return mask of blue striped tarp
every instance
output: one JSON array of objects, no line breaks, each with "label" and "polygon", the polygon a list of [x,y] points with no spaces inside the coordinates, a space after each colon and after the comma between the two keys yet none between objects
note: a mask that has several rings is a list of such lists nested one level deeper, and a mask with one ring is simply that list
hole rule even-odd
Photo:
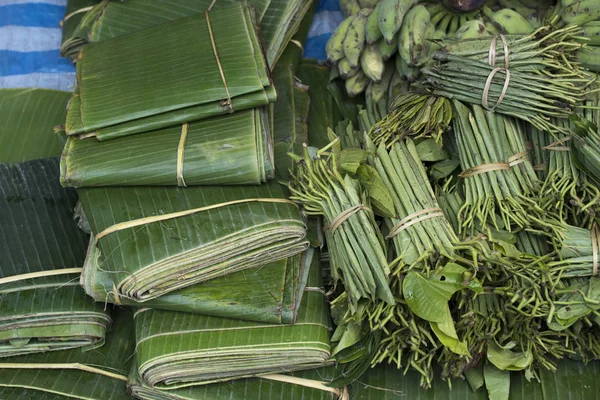
[{"label": "blue striped tarp", "polygon": [[[75,69],[68,60],[60,57],[61,30],[59,24],[64,15],[67,0],[0,0],[0,88],[14,88],[35,87],[70,91],[73,87]],[[325,44],[334,29],[343,19],[339,6],[338,0],[320,0],[305,46],[305,57],[325,60]]]}]

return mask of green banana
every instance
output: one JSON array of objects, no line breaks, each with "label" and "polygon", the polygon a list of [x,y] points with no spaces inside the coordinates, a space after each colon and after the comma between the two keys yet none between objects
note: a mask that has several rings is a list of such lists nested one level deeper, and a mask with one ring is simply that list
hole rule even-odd
[{"label": "green banana", "polygon": [[450,13],[446,14],[436,26],[436,29],[445,32],[447,35],[448,30],[448,27],[454,15],[455,14],[448,12]]},{"label": "green banana", "polygon": [[410,82],[415,82],[420,74],[420,69],[417,67],[412,67],[398,54],[396,57],[396,69],[400,74],[400,75],[406,79]]},{"label": "green banana", "polygon": [[533,32],[533,29],[527,20],[517,12],[511,9],[501,9],[495,12],[485,5],[482,9],[484,14],[489,20],[498,30],[500,33],[509,34],[528,34]]},{"label": "green banana", "polygon": [[425,6],[419,4],[413,7],[406,15],[400,31],[398,46],[399,53],[402,58],[412,66],[418,66],[422,64],[426,45],[426,36],[427,30],[430,24],[430,16],[429,12]]},{"label": "green banana", "polygon": [[375,8],[380,2],[380,0],[358,0],[358,2],[362,9],[363,8]]},{"label": "green banana", "polygon": [[360,60],[361,69],[370,80],[377,82],[381,82],[384,71],[384,63],[382,59],[381,55],[376,45],[367,45],[361,55]]},{"label": "green banana", "polygon": [[340,8],[345,17],[348,17],[352,15],[356,15],[362,7],[360,5],[358,1],[359,0],[339,0],[339,2]]},{"label": "green banana", "polygon": [[330,37],[326,45],[326,51],[327,59],[329,63],[334,63],[343,58],[344,56],[343,41],[345,37],[349,27],[354,17],[349,17],[340,23],[340,24]]},{"label": "green banana", "polygon": [[600,20],[600,1],[596,0],[579,0],[572,3],[561,12],[563,22],[570,26],[572,24],[583,25],[588,22],[596,20]]},{"label": "green banana", "polygon": [[600,72],[600,47],[590,46],[585,46],[577,51],[577,59],[584,67],[589,69],[595,72]]},{"label": "green banana", "polygon": [[452,19],[451,19],[448,27],[447,34],[451,36],[455,35],[460,25],[460,16],[458,15],[454,15]]},{"label": "green banana", "polygon": [[379,14],[381,7],[381,3],[378,3],[369,16],[367,20],[366,31],[366,40],[368,44],[372,44],[378,41],[383,35],[379,27]]},{"label": "green banana", "polygon": [[371,81],[365,74],[364,72],[360,71],[356,74],[345,81],[345,86],[347,93],[349,97],[354,97],[365,91],[368,85]]},{"label": "green banana", "polygon": [[388,107],[394,100],[398,95],[408,92],[410,89],[410,84],[408,80],[404,79],[400,73],[394,69],[394,74],[393,72],[392,78],[389,85],[388,94]]},{"label": "green banana", "polygon": [[384,71],[381,82],[371,82],[369,85],[371,94],[373,99],[376,103],[387,97],[388,97],[390,84],[395,71],[395,67],[393,63],[389,62],[385,64]]},{"label": "green banana", "polygon": [[431,18],[430,23],[436,26],[440,23],[442,19],[446,17],[450,13],[444,6],[443,9],[435,13],[430,10],[430,12]]},{"label": "green banana", "polygon": [[360,56],[364,49],[365,45],[365,31],[367,19],[371,11],[370,9],[361,9],[353,19],[347,30],[346,35],[343,41],[343,46],[344,54],[352,68],[358,67]]},{"label": "green banana", "polygon": [[600,46],[600,20],[592,21],[587,23],[582,26],[583,32],[583,36],[591,39],[586,44],[593,46]]},{"label": "green banana", "polygon": [[455,36],[460,39],[474,39],[491,36],[487,30],[485,24],[480,20],[471,20],[462,25],[460,29],[457,31]]},{"label": "green banana", "polygon": [[340,77],[345,80],[353,76],[359,71],[359,67],[352,68],[349,64],[346,58],[342,58],[342,59],[338,61],[337,68]]},{"label": "green banana", "polygon": [[398,36],[400,35],[396,35],[393,40],[392,44],[388,44],[384,39],[380,40],[375,44],[377,45],[382,58],[385,61],[389,60],[396,52],[398,49]]},{"label": "green banana", "polygon": [[392,43],[394,37],[400,29],[402,25],[402,22],[406,13],[416,4],[417,0],[382,0],[379,13],[379,26],[384,38],[388,44]]}]

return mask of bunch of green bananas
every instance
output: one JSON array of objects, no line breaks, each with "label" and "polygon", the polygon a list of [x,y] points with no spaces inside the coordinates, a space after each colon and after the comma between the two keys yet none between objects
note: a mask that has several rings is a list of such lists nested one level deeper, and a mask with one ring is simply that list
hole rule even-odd
[{"label": "bunch of green bananas", "polygon": [[584,67],[596,72],[600,72],[600,1],[596,0],[559,0],[552,16],[559,20],[556,25],[561,26],[576,24],[582,27],[582,36],[588,39],[585,46],[578,53],[578,59]]}]

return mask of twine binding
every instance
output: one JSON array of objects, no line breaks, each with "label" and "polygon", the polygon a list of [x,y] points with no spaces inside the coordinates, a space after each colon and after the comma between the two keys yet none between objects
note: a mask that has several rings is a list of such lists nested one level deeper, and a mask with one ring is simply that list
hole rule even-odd
[{"label": "twine binding", "polygon": [[[495,67],[490,73],[486,81],[482,95],[482,106],[489,111],[494,111],[503,101],[506,95],[509,86],[511,75],[509,68],[509,54],[508,43],[504,34],[494,35],[490,44],[488,58],[488,62],[490,66],[494,67],[496,62],[496,45],[498,36],[502,40],[504,53],[505,63],[505,67]],[[499,72],[503,72],[505,75],[504,85],[500,95],[493,108],[489,106],[489,92],[491,88],[493,77]]]},{"label": "twine binding", "polygon": [[360,204],[349,208],[343,211],[337,216],[332,220],[331,224],[324,227],[325,231],[326,230],[330,229],[332,236],[338,228],[347,220],[352,216],[362,210],[369,211],[367,212],[372,212],[371,209],[362,204]]},{"label": "twine binding", "polygon": [[255,202],[278,203],[283,203],[298,206],[293,201],[281,198],[250,198],[231,201],[193,209],[153,216],[140,218],[116,224],[108,227],[95,236],[95,243],[98,243],[99,239],[115,232],[152,223],[164,221],[194,214],[200,212],[207,211],[223,207],[240,204]]},{"label": "twine binding", "polygon": [[183,174],[184,150],[189,127],[189,123],[184,123],[182,127],[181,135],[177,151],[177,171],[176,169],[177,177],[177,185],[181,187],[185,187],[187,186],[184,179]]},{"label": "twine binding", "polygon": [[444,215],[441,209],[437,207],[433,207],[431,208],[423,209],[407,216],[397,223],[390,231],[386,238],[390,239],[396,236],[401,232],[406,229],[415,224],[430,219],[444,216]]},{"label": "twine binding", "polygon": [[209,34],[213,50],[221,78],[224,85],[227,96],[227,100],[222,103],[223,106],[227,106],[229,109],[231,114],[234,110],[232,104],[232,100],[220,60],[217,49],[213,34],[209,16],[209,12],[216,1],[215,0],[211,4],[209,8],[205,11],[205,15]]},{"label": "twine binding", "polygon": [[458,176],[462,178],[467,178],[484,173],[496,171],[501,170],[510,170],[511,166],[509,163],[505,163],[496,163],[484,164],[472,167],[466,170],[462,171]]}]

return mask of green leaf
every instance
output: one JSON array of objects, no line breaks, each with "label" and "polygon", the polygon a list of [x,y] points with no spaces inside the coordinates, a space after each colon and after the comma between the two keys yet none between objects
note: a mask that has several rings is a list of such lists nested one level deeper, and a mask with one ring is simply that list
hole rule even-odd
[{"label": "green leaf", "polygon": [[334,356],[341,351],[352,346],[360,341],[364,335],[359,324],[354,323],[350,323],[343,326],[338,326],[338,329],[343,328],[343,333],[340,340],[337,344],[332,350],[332,356]]},{"label": "green leaf", "polygon": [[341,151],[339,158],[339,164],[342,170],[354,175],[357,171],[360,166],[365,163],[368,157],[368,152],[364,150],[360,149],[345,149]]},{"label": "green leaf", "polygon": [[459,165],[460,165],[460,161],[457,159],[449,159],[447,160],[439,161],[431,166],[430,171],[431,176],[436,180],[442,179],[447,177],[454,172]]},{"label": "green leaf", "polygon": [[403,281],[403,293],[409,307],[419,317],[431,322],[443,323],[446,319],[448,307],[447,303],[455,292],[463,287],[455,283],[426,278],[417,272],[409,272]]},{"label": "green leaf", "polygon": [[483,370],[483,366],[471,368],[465,370],[463,374],[472,390],[476,391],[485,385]]},{"label": "green leaf", "polygon": [[533,361],[533,354],[529,349],[525,351],[513,351],[515,343],[514,342],[510,342],[504,346],[500,346],[494,340],[488,341],[487,354],[487,359],[499,369],[501,370],[514,371],[520,371],[525,369],[530,366]]},{"label": "green leaf", "polygon": [[441,323],[430,322],[433,331],[444,346],[448,347],[449,350],[456,354],[466,356],[470,355],[466,342],[461,342],[458,338],[453,321],[451,317],[449,309],[448,310],[447,317],[445,321]]},{"label": "green leaf", "polygon": [[509,371],[502,371],[497,368],[491,363],[485,363],[483,372],[487,391],[489,396],[489,400],[508,400],[509,398],[510,386],[511,380]]},{"label": "green leaf", "polygon": [[374,207],[377,214],[384,217],[392,217],[396,216],[392,196],[388,188],[379,174],[376,169],[368,165],[361,165],[357,170],[357,176],[362,186],[366,189],[373,207]]},{"label": "green leaf", "polygon": [[442,147],[439,143],[436,143],[434,139],[425,139],[416,144],[416,149],[419,157],[421,161],[428,162],[432,162],[444,160],[448,160],[448,154]]}]

